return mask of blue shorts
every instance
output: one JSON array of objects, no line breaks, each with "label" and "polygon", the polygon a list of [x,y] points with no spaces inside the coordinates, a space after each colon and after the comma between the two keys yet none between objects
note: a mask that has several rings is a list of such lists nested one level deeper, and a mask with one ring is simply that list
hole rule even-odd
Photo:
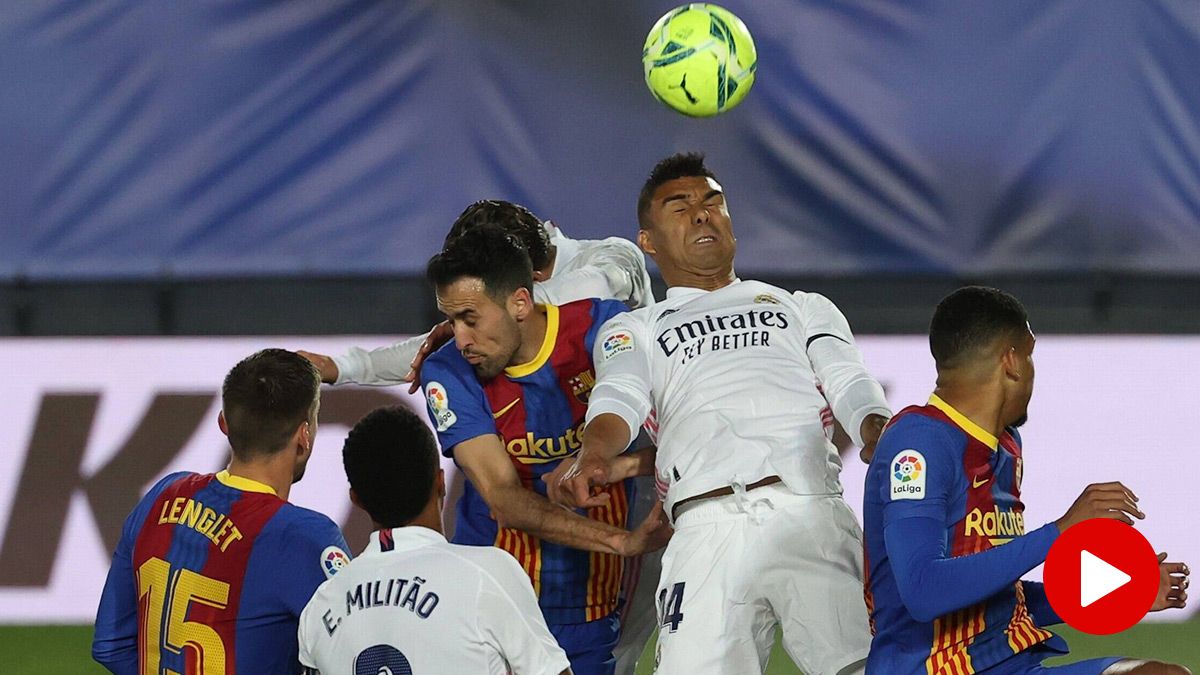
[{"label": "blue shorts", "polygon": [[579,624],[551,624],[547,627],[566,653],[574,675],[613,675],[615,671],[615,658],[612,653],[619,639],[619,620],[615,613],[603,619]]},{"label": "blue shorts", "polygon": [[1012,658],[994,667],[979,671],[980,675],[1101,675],[1108,667],[1125,659],[1125,657],[1107,657],[1090,659],[1074,663],[1055,666],[1046,666],[1041,663],[1046,659],[1064,655],[1056,650],[1034,648],[1021,653]]}]

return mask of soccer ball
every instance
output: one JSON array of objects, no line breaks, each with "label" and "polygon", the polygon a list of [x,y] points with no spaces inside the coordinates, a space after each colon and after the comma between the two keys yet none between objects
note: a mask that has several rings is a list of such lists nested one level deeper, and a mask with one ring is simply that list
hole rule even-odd
[{"label": "soccer ball", "polygon": [[755,46],[747,27],[738,17],[721,7],[706,3],[690,3],[673,9],[658,20],[650,31],[643,49],[643,63],[646,82],[650,90],[657,99],[673,109],[688,116],[705,117],[714,116],[735,106],[743,100],[753,84],[757,62]]}]

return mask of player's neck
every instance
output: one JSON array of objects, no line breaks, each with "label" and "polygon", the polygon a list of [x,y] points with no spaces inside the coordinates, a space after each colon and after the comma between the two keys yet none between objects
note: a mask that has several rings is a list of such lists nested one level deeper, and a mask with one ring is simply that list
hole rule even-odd
[{"label": "player's neck", "polygon": [[737,279],[732,266],[726,270],[712,274],[699,274],[679,269],[669,270],[660,270],[668,287],[678,287],[695,288],[707,291],[712,291],[722,288],[731,284]]},{"label": "player's neck", "polygon": [[544,309],[539,306],[523,321],[518,325],[521,332],[521,343],[508,365],[511,366],[528,363],[534,360],[540,352],[546,337],[547,325],[547,319]]},{"label": "player's neck", "polygon": [[987,385],[946,383],[940,381],[933,393],[979,427],[996,437],[1000,437],[1004,430],[1002,415],[1003,401]]},{"label": "player's neck", "polygon": [[236,457],[232,458],[227,470],[231,475],[246,478],[263,484],[272,488],[280,499],[287,500],[293,483],[293,473],[294,469],[290,462],[286,463],[281,462],[283,453],[267,461],[251,462],[239,461]]},{"label": "player's neck", "polygon": [[[429,502],[421,513],[415,518],[402,527],[410,527],[417,526],[433,530],[445,536],[442,514],[441,504],[440,506],[441,497]],[[376,530],[385,529],[382,525],[373,521],[373,525]]]}]

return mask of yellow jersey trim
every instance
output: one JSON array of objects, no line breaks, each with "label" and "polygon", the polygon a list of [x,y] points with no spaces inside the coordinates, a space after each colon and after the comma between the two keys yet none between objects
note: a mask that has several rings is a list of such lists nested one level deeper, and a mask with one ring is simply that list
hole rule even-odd
[{"label": "yellow jersey trim", "polygon": [[215,475],[218,481],[227,486],[240,490],[248,492],[266,493],[277,496],[276,490],[270,486],[260,482],[241,476],[232,475],[228,470],[223,470]]},{"label": "yellow jersey trim", "polygon": [[539,351],[533,360],[526,363],[505,368],[505,373],[510,377],[524,377],[532,374],[542,367],[548,360],[553,351],[557,341],[559,326],[559,307],[548,304],[536,306],[545,310],[547,323],[544,339]]},{"label": "yellow jersey trim", "polygon": [[929,404],[945,413],[951,420],[971,436],[995,451],[999,444],[999,439],[978,425],[935,394],[932,394],[929,400]]}]

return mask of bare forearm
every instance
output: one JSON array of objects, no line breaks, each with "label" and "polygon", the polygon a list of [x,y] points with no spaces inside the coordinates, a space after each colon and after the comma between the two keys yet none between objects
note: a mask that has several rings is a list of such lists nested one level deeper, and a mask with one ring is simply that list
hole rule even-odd
[{"label": "bare forearm", "polygon": [[608,413],[598,416],[588,423],[583,434],[583,453],[593,453],[605,459],[612,459],[621,454],[629,445],[631,441],[629,427],[619,415]]},{"label": "bare forearm", "polygon": [[606,553],[623,554],[628,534],[626,530],[581,516],[574,512],[553,504],[543,497],[521,486],[505,487],[488,501],[501,526],[521,530],[544,540],[577,549]]},{"label": "bare forearm", "polygon": [[621,456],[627,463],[628,468],[625,472],[625,477],[630,478],[638,476],[654,475],[655,471],[656,447],[652,446],[634,451]]}]

